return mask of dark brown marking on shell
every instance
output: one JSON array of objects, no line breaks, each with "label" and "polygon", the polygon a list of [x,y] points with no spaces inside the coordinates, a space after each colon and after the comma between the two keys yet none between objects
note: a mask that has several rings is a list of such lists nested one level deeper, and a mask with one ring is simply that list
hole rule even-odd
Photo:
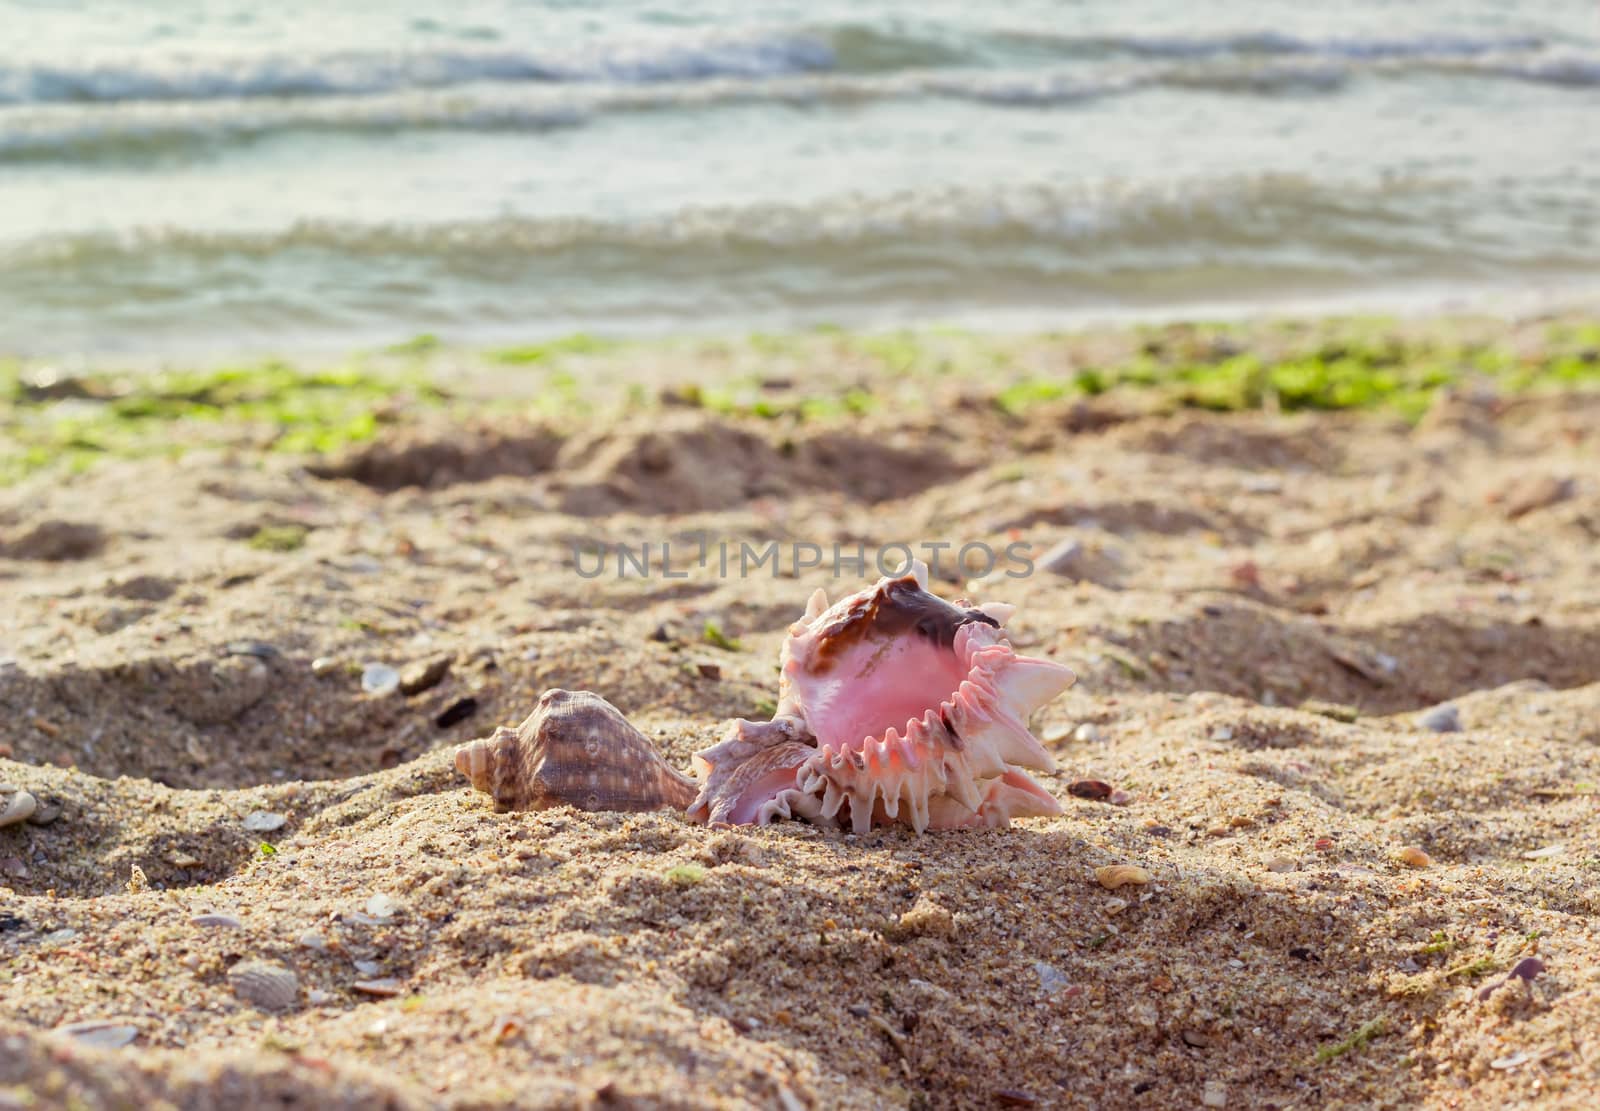
[{"label": "dark brown marking on shell", "polygon": [[954,750],[959,751],[964,748],[964,743],[950,718],[948,710],[941,706],[939,716],[939,722],[943,729],[949,746]]},{"label": "dark brown marking on shell", "polygon": [[813,673],[824,674],[832,665],[834,658],[858,641],[870,635],[886,639],[914,632],[943,647],[952,648],[956,632],[965,624],[980,622],[998,628],[999,622],[976,608],[961,608],[923,589],[914,575],[908,574],[898,579],[885,581],[869,596],[853,603],[844,614],[820,631]]},{"label": "dark brown marking on shell", "polygon": [[665,808],[686,809],[697,793],[697,785],[665,762],[653,744],[611,704],[593,692],[553,689],[542,695],[535,710],[514,733],[506,731],[496,739],[489,789],[498,810],[532,810],[567,805],[590,811],[645,811]]}]

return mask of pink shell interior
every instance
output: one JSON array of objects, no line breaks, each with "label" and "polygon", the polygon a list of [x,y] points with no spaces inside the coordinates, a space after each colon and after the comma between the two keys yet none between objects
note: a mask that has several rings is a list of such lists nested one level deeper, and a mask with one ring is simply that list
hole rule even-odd
[{"label": "pink shell interior", "polygon": [[836,657],[824,677],[802,676],[797,680],[807,721],[820,747],[862,751],[870,740],[882,739],[892,728],[905,735],[912,723],[950,700],[967,676],[968,668],[957,653],[915,634],[882,640],[867,636]]}]

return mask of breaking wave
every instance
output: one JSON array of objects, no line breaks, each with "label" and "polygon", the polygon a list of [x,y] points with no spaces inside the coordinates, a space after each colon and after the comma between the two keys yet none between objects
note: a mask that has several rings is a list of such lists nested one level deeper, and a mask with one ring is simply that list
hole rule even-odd
[{"label": "breaking wave", "polygon": [[1592,89],[1600,86],[1600,57],[1575,54],[1520,56],[1500,54],[1387,54],[1373,50],[1364,60],[1280,57],[1113,63],[1097,67],[1063,66],[1001,70],[970,68],[923,68],[874,73],[815,72],[757,76],[728,73],[692,81],[547,83],[502,81],[361,95],[253,96],[191,100],[137,100],[106,103],[52,103],[0,109],[0,161],[113,156],[131,152],[157,152],[245,141],[287,132],[392,133],[408,130],[539,131],[578,126],[611,114],[688,111],[743,104],[784,104],[801,107],[932,98],[1027,108],[1069,107],[1110,97],[1163,88],[1261,96],[1330,93],[1361,77],[1393,78],[1426,73]]}]

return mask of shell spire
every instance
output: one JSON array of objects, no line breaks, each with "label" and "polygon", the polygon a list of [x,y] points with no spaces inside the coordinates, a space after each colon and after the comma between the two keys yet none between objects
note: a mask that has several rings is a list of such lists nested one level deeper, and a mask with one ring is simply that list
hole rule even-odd
[{"label": "shell spire", "polygon": [[614,706],[593,692],[552,689],[542,695],[533,713],[517,729],[497,728],[493,735],[460,745],[455,754],[455,767],[471,781],[473,788],[491,795],[497,811],[534,810],[569,804],[584,810],[640,811],[688,807],[698,791],[694,782],[667,764],[650,740],[632,726]]}]

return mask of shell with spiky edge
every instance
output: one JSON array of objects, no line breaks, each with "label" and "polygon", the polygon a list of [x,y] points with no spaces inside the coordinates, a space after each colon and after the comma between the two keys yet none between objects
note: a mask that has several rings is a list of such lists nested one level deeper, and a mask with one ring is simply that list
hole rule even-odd
[{"label": "shell with spiky edge", "polygon": [[817,591],[783,645],[778,710],[769,723],[740,720],[722,742],[693,756],[702,787],[688,814],[713,824],[763,823],[785,816],[847,825],[857,832],[897,821],[916,830],[1006,826],[1013,817],[1058,815],[1060,803],[1020,769],[1052,770],[1055,762],[1027,729],[1028,716],[1073,683],[1073,673],[1058,663],[1016,654],[1002,630],[1014,607],[947,602],[927,590],[926,566],[916,563],[911,571],[829,605],[824,591]]},{"label": "shell with spiky edge", "polygon": [[463,744],[455,753],[455,766],[478,790],[490,794],[497,811],[534,810],[566,805],[592,811],[645,811],[668,807],[684,810],[694,798],[698,785],[666,763],[650,740],[632,726],[614,706],[593,692],[552,689],[542,694],[534,711],[516,730],[500,726],[492,736]]}]

